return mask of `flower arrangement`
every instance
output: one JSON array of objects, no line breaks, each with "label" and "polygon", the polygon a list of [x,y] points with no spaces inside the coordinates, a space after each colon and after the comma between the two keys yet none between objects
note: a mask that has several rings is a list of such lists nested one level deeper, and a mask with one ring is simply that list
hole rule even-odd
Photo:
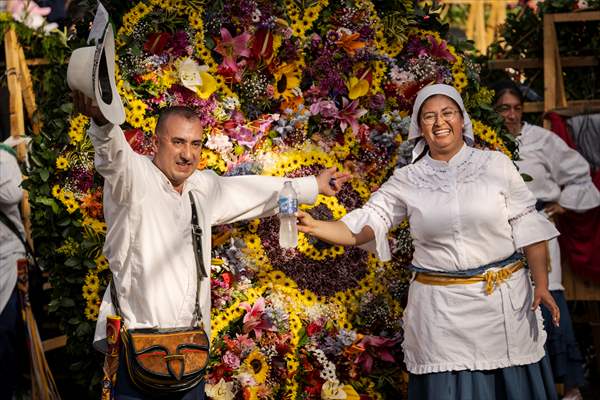
[{"label": "flower arrangement", "polygon": [[[384,23],[371,1],[359,0],[333,4],[326,0],[268,2],[238,0],[222,3],[152,0],[138,3],[124,15],[117,33],[117,86],[126,107],[125,136],[133,149],[142,154],[151,154],[150,142],[161,107],[184,104],[197,110],[206,137],[199,169],[209,168],[226,175],[259,174],[294,178],[314,174],[323,168],[334,166],[355,176],[334,198],[321,196],[304,210],[321,219],[338,219],[363,204],[402,160],[411,108],[416,92],[431,81],[452,84],[462,93],[471,112],[492,100],[478,82],[476,66],[437,31],[420,28],[416,19],[408,19],[400,39],[387,36]],[[300,233],[298,248],[284,251],[277,244],[278,221],[273,217],[219,228],[213,232],[212,312],[211,325],[212,355],[207,381],[207,395],[214,399],[254,399],[277,398],[304,399],[374,399],[397,398],[404,389],[400,344],[402,305],[410,276],[403,267],[411,260],[412,248],[406,222],[389,234],[395,261],[384,264],[362,249],[332,246]],[[77,253],[86,257],[81,296],[86,308],[81,311],[90,322],[97,319],[99,300],[109,278],[109,267],[99,250],[106,230],[101,211],[102,182],[93,172],[93,149],[85,134],[88,122],[83,116],[74,116],[68,128],[69,142],[60,148],[52,178],[52,196],[78,224],[81,236],[64,238],[59,248],[67,258]],[[502,134],[484,118],[474,119],[474,128],[481,145],[512,153]]]}]

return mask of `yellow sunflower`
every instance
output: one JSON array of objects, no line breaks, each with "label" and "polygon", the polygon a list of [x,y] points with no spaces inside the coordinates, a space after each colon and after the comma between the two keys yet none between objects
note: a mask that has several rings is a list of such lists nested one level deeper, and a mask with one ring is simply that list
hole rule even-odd
[{"label": "yellow sunflower", "polygon": [[58,198],[60,195],[62,190],[59,185],[54,185],[52,189],[52,193],[53,197]]},{"label": "yellow sunflower", "polygon": [[256,382],[260,384],[265,382],[268,376],[270,369],[265,356],[258,349],[254,349],[243,362],[242,368],[248,372],[252,376]]},{"label": "yellow sunflower", "polygon": [[103,255],[102,255],[95,259],[95,261],[98,271],[102,271],[107,269],[109,266],[109,264],[107,258]]},{"label": "yellow sunflower", "polygon": [[82,297],[87,300],[91,298],[96,295],[97,289],[88,285],[84,285],[82,289]]},{"label": "yellow sunflower", "polygon": [[85,315],[88,320],[92,320],[93,321],[97,320],[99,312],[99,307],[97,304],[93,303],[88,303],[88,304],[85,310]]},{"label": "yellow sunflower", "polygon": [[295,97],[294,90],[300,85],[300,72],[297,65],[284,63],[274,72],[275,84],[274,98],[278,99],[282,98],[288,100]]},{"label": "yellow sunflower", "polygon": [[95,273],[91,272],[89,273],[88,273],[85,279],[85,284],[94,290],[97,290],[100,282],[98,277]]},{"label": "yellow sunflower", "polygon": [[453,75],[454,79],[454,85],[455,87],[459,92],[468,85],[468,82],[466,74],[462,72],[460,72]]},{"label": "yellow sunflower", "polygon": [[64,157],[63,156],[59,156],[56,160],[56,165],[57,169],[61,170],[65,170],[68,168],[69,164],[68,160]]},{"label": "yellow sunflower", "polygon": [[68,212],[71,213],[75,212],[79,207],[78,203],[74,200],[66,200],[64,203],[66,207]]}]

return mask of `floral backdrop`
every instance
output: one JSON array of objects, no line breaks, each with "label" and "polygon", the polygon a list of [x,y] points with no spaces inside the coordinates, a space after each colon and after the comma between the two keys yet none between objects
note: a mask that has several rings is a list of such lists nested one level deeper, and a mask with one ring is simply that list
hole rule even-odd
[{"label": "floral backdrop", "polygon": [[[184,104],[198,110],[206,138],[199,169],[210,168],[223,175],[257,174],[290,177],[307,176],[331,165],[354,175],[336,197],[319,196],[315,204],[303,208],[318,219],[338,219],[363,204],[396,167],[407,163],[412,149],[406,139],[411,107],[418,90],[431,82],[452,84],[462,94],[472,118],[478,145],[514,155],[515,149],[490,106],[492,92],[479,84],[478,68],[464,52],[470,45],[451,42],[433,10],[417,8],[411,0],[389,2],[308,0],[292,1],[231,0],[227,2],[155,0],[141,2],[120,14],[112,13],[116,27],[118,88],[126,108],[125,136],[133,149],[142,154],[151,154],[150,142],[161,107]],[[400,343],[402,339],[402,314],[409,274],[403,267],[410,261],[412,248],[406,221],[389,234],[394,260],[384,264],[362,249],[333,246],[300,233],[298,248],[286,251],[278,246],[278,218],[273,217],[215,228],[213,234],[211,363],[207,378],[207,394],[214,399],[397,399],[405,389]],[[54,291],[50,309],[61,316],[73,356],[86,353],[103,292],[110,278],[109,264],[100,251],[106,230],[102,212],[102,181],[93,168],[93,148],[85,133],[90,121],[78,114],[61,130],[63,139],[37,138],[34,150],[51,149],[52,167],[39,165],[31,175],[43,183],[31,186],[37,237],[45,237],[44,225],[50,218],[63,234],[53,236],[52,245],[46,249],[61,266],[51,269]],[[86,36],[86,25],[81,23],[79,36]],[[81,371],[100,366],[79,364]]]}]

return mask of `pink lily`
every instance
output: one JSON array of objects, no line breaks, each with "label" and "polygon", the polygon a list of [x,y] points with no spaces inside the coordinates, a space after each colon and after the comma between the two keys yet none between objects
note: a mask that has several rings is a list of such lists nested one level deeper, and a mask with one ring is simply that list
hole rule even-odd
[{"label": "pink lily", "polygon": [[443,39],[439,44],[433,36],[429,35],[428,38],[431,44],[431,49],[429,54],[432,56],[444,59],[452,63],[456,61],[455,55],[454,57],[447,47],[447,43]]},{"label": "pink lily", "polygon": [[354,363],[360,365],[366,374],[370,374],[374,363],[375,359],[379,359],[388,362],[395,363],[396,361],[390,351],[394,348],[401,339],[399,336],[394,338],[387,338],[376,336],[364,336],[355,347],[361,351],[357,358],[354,361]]},{"label": "pink lily", "polygon": [[219,40],[215,50],[224,57],[224,64],[230,66],[236,62],[238,57],[248,57],[250,54],[250,50],[247,45],[251,37],[249,33],[245,32],[233,38],[231,34],[226,28],[221,28],[221,40]]},{"label": "pink lily", "polygon": [[340,127],[343,133],[349,125],[352,129],[355,134],[359,133],[359,128],[358,119],[368,112],[366,109],[361,108],[357,110],[359,103],[357,100],[350,102],[347,98],[342,98],[342,102],[343,108],[341,109],[336,117],[340,122]]},{"label": "pink lily", "polygon": [[262,330],[268,330],[273,331],[275,329],[271,323],[267,320],[263,319],[263,316],[265,308],[265,299],[261,296],[252,306],[247,302],[240,303],[240,307],[246,310],[246,313],[243,319],[243,332],[246,333],[253,331],[259,340],[262,335]]}]

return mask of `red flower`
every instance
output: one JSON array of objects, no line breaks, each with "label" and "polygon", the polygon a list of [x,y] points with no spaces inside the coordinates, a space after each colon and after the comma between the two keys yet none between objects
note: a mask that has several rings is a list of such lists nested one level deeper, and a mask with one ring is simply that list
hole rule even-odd
[{"label": "red flower", "polygon": [[257,59],[261,58],[265,60],[270,60],[273,54],[273,34],[269,29],[261,28],[256,33],[254,37],[253,44],[251,50],[251,54],[252,58]]},{"label": "red flower", "polygon": [[170,33],[164,32],[159,33],[155,32],[148,35],[147,39],[143,46],[144,50],[149,53],[154,54],[158,54],[162,53],[167,44],[170,40],[172,36]]},{"label": "red flower", "polygon": [[222,278],[226,288],[230,288],[232,283],[233,283],[233,276],[230,272],[226,272],[222,274]]},{"label": "red flower", "polygon": [[359,353],[354,362],[355,364],[359,364],[366,374],[370,374],[371,373],[374,361],[378,359],[387,362],[395,363],[396,361],[392,354],[393,350],[401,339],[400,335],[394,338],[386,338],[378,336],[364,336],[359,342],[358,344],[351,346]]},{"label": "red flower", "polygon": [[311,337],[317,333],[321,331],[323,326],[322,321],[319,320],[311,322],[307,327],[306,330],[308,336]]}]

